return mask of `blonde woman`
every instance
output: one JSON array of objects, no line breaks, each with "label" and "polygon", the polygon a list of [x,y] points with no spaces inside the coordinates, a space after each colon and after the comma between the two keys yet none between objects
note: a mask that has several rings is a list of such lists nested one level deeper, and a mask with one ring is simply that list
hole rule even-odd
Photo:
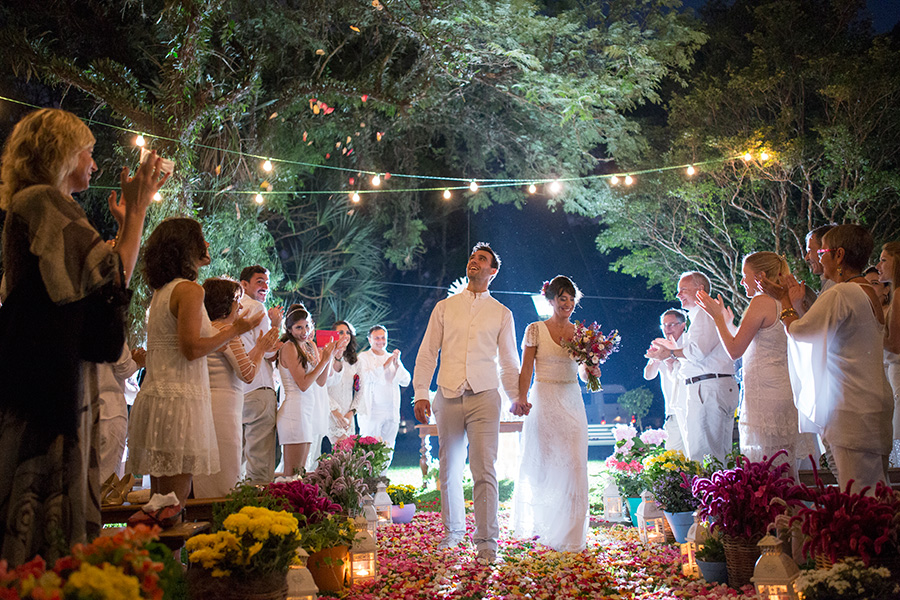
[{"label": "blonde woman", "polygon": [[883,283],[890,286],[890,300],[885,312],[884,362],[887,377],[892,389],[894,409],[893,416],[893,438],[890,464],[894,467],[900,467],[900,294],[896,294],[896,288],[900,281],[900,242],[893,241],[883,245],[879,261],[876,266],[879,274],[879,280]]},{"label": "blonde woman", "polygon": [[781,450],[787,451],[787,456],[778,459],[777,463],[786,462],[791,466],[791,473],[796,475],[796,461],[798,450],[798,412],[794,404],[787,358],[787,337],[779,320],[780,308],[775,300],[763,293],[756,280],[763,274],[775,282],[790,273],[787,262],[780,256],[772,252],[758,252],[748,255],[743,261],[741,283],[751,301],[736,332],[732,333],[729,327],[727,312],[721,294],[716,301],[701,289],[697,294],[698,305],[714,319],[720,339],[727,353],[734,360],[743,357],[742,401],[739,410],[738,426],[740,437],[740,451],[752,461],[772,456]]}]

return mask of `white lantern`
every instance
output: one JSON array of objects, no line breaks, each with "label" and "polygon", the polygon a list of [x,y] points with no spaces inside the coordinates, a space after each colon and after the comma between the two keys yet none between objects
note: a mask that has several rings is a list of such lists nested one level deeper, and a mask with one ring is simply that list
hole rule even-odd
[{"label": "white lantern", "polygon": [[374,499],[369,495],[367,494],[362,497],[362,516],[364,516],[366,521],[366,527],[370,535],[377,541],[377,515],[374,506]]},{"label": "white lantern", "polygon": [[386,491],[387,486],[383,483],[377,483],[377,491],[374,498],[374,507],[377,517],[378,526],[383,526],[388,524],[392,524],[392,501]]},{"label": "white lantern", "polygon": [[663,513],[659,508],[652,493],[646,490],[641,495],[642,501],[637,510],[637,515],[639,534],[641,541],[645,543],[666,544],[665,527],[665,517]]},{"label": "white lantern", "polygon": [[375,540],[369,533],[366,521],[363,517],[357,517],[355,521],[357,528],[357,533],[349,554],[350,562],[350,582],[351,586],[356,584],[374,580],[377,573],[377,550]]},{"label": "white lantern", "polygon": [[682,564],[683,575],[696,578],[700,576],[699,568],[696,561],[696,553],[702,546],[703,542],[705,542],[709,535],[707,527],[702,523],[696,510],[693,514],[694,523],[690,527],[686,536],[686,542],[681,544]]},{"label": "white lantern", "polygon": [[759,598],[763,600],[798,600],[799,596],[795,590],[794,583],[799,576],[799,568],[792,558],[782,552],[782,540],[767,534],[757,544],[761,551],[761,557],[757,560],[754,570],[754,574],[751,580],[754,584]]},{"label": "white lantern", "polygon": [[288,571],[287,578],[288,591],[287,600],[316,600],[318,589],[309,570],[306,568],[306,562],[308,558],[308,553],[301,548],[296,551],[301,564],[291,566]]},{"label": "white lantern", "polygon": [[612,522],[623,520],[623,502],[618,489],[614,482],[610,481],[606,487],[603,494],[604,514],[605,519]]}]

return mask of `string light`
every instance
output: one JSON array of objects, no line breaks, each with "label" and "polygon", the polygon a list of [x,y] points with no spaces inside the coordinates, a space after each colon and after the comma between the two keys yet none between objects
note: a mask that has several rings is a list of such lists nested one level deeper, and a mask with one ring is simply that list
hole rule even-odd
[{"label": "string light", "polygon": [[767,161],[770,157],[768,153],[764,152],[763,151],[760,155],[760,159],[763,161]]},{"label": "string light", "polygon": [[745,162],[748,162],[752,160],[752,155],[750,152],[746,152],[742,157]]},{"label": "string light", "polygon": [[693,165],[691,165],[687,167],[686,171],[688,176],[693,176],[696,172],[696,171]]},{"label": "string light", "polygon": [[553,180],[549,185],[549,190],[551,194],[557,194],[561,191],[562,187],[561,183],[557,180]]},{"label": "string light", "polygon": [[533,183],[528,186],[528,193],[531,194],[535,194],[537,190],[536,186]]},{"label": "string light", "polygon": [[449,189],[445,189],[443,192],[443,197],[446,201],[447,200],[451,199],[451,193]]},{"label": "string light", "polygon": [[381,177],[377,174],[371,178],[371,184],[376,187],[380,186],[381,182]]},{"label": "string light", "polygon": [[254,198],[254,199],[256,203],[261,205],[264,201],[264,198],[261,193],[257,193]]},{"label": "string light", "polygon": [[145,146],[145,141],[144,136],[140,134],[136,136],[135,141],[136,146],[141,147]]},{"label": "string light", "polygon": [[469,188],[472,193],[477,192],[478,188],[478,183],[474,180],[473,179],[470,183]]},{"label": "string light", "polygon": [[271,172],[273,168],[272,162],[268,159],[264,161],[262,165],[262,169],[266,172]]},{"label": "string light", "polygon": [[153,199],[153,200],[158,202],[162,200],[162,196],[158,191],[154,194]]},{"label": "string light", "polygon": [[628,186],[632,185],[633,181],[634,182],[633,178],[629,175],[627,175],[624,180],[625,185]]},{"label": "string light", "polygon": [[613,175],[610,179],[610,184],[614,186],[618,184],[619,183],[619,179],[617,176]]},{"label": "string light", "polygon": [[358,192],[354,192],[351,196],[351,201],[354,203],[359,203],[360,201],[360,196]]}]

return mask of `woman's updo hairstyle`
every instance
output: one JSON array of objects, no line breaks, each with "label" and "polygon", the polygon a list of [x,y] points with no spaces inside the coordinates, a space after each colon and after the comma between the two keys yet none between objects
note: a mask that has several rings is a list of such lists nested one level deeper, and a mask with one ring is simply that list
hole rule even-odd
[{"label": "woman's updo hairstyle", "polygon": [[230,314],[234,301],[240,297],[240,293],[242,289],[239,283],[229,278],[221,277],[223,278],[209,278],[204,281],[203,286],[205,292],[204,303],[206,309],[210,320],[214,321],[225,318]]},{"label": "woman's updo hairstyle", "polygon": [[552,300],[561,294],[566,293],[574,297],[575,302],[577,305],[582,297],[582,293],[574,282],[566,276],[558,275],[548,282],[545,282],[542,288],[542,293],[547,300]]},{"label": "woman's updo hairstyle", "polygon": [[198,263],[207,253],[207,247],[200,223],[194,219],[177,217],[164,220],[156,227],[149,237],[143,251],[144,261],[144,269],[148,284],[152,289],[157,290],[176,278],[181,278],[194,281],[198,278]]},{"label": "woman's updo hairstyle", "polygon": [[767,278],[773,281],[780,281],[780,277],[790,274],[790,268],[785,258],[773,252],[767,251],[762,251],[749,254],[744,258],[744,264],[749,267],[753,273],[763,272]]}]

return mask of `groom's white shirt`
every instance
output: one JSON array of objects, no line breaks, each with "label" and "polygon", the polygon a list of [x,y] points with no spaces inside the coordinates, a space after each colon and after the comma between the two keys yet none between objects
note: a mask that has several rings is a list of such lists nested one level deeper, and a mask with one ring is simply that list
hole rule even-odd
[{"label": "groom's white shirt", "polygon": [[445,398],[459,397],[468,388],[475,393],[498,388],[501,382],[506,393],[512,399],[518,398],[518,383],[519,363],[512,312],[491,296],[489,291],[475,293],[467,289],[436,303],[416,359],[413,381],[416,399],[428,399],[431,380],[440,354],[440,367],[436,381]]}]

